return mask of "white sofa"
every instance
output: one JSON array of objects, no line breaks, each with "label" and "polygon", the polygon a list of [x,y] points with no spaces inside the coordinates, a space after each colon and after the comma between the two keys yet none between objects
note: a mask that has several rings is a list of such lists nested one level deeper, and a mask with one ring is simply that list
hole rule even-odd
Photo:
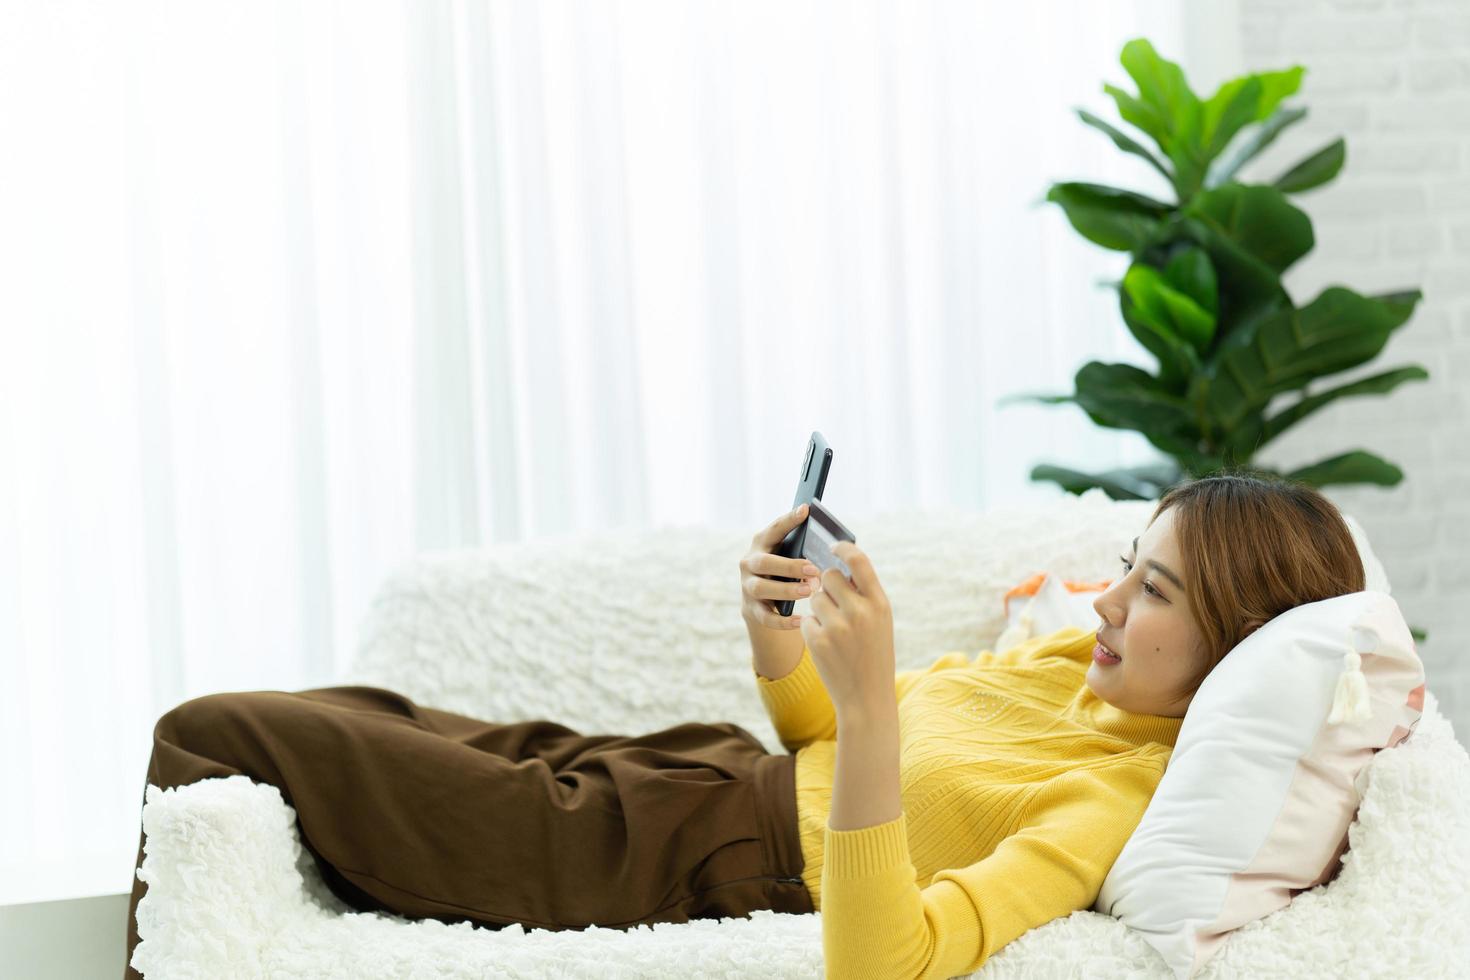
[{"label": "white sofa", "polygon": [[[587,733],[639,734],[689,720],[736,722],[782,752],[755,691],[746,633],[740,618],[737,563],[755,529],[687,526],[585,535],[482,550],[424,554],[389,577],[370,608],[355,659],[339,682],[389,687],[425,704],[497,721],[547,717]],[[148,977],[821,977],[821,916],[771,913],[617,931],[494,930],[351,911],[328,891],[296,835],[294,814],[275,788],[236,775],[163,791],[150,786],[143,817],[147,840],[136,965]],[[1437,707],[1431,675],[1422,720],[1411,740],[1374,757],[1341,875],[1233,935],[1200,976],[1449,976],[1446,964],[1470,962],[1470,760]],[[893,512],[851,524],[894,604],[898,669],[923,666],[944,651],[987,649],[1005,626],[1001,596],[1014,584],[1042,569],[1082,581],[1114,577],[1122,548],[1146,526],[1152,502],[1114,502],[1097,493],[984,514],[933,510]],[[1034,929],[1004,948],[972,976],[976,978],[1170,976],[1151,947],[1113,918],[1086,909]],[[1389,590],[1385,574],[1354,521],[1372,588]],[[1332,936],[1333,963],[1322,961],[1323,935]]]}]

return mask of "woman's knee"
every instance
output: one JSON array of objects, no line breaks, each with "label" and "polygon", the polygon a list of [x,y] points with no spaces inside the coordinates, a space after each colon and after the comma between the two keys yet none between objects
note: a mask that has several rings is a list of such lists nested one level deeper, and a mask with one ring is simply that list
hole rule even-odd
[{"label": "woman's knee", "polygon": [[155,740],[165,740],[177,745],[184,745],[220,732],[227,728],[247,711],[256,709],[261,695],[270,692],[218,692],[195,697],[178,704],[160,716],[155,725],[154,734]]}]

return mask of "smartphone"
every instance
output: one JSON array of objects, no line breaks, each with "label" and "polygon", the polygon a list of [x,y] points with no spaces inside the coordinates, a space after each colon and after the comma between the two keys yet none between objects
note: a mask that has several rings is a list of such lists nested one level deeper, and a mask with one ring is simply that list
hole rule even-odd
[{"label": "smartphone", "polygon": [[[823,435],[815,429],[811,434],[803,459],[792,509],[821,499],[832,460],[833,452]],[[807,526],[810,516],[809,509],[808,518],[787,534],[774,553],[789,558],[798,558],[802,556]],[[778,615],[791,616],[796,600],[786,599],[772,602]],[[771,576],[773,580],[791,582],[801,580],[782,576]]]}]

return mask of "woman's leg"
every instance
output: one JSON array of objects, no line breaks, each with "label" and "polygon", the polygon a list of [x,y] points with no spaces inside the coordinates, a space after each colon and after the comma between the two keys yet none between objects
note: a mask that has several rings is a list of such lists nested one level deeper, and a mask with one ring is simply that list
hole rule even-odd
[{"label": "woman's leg", "polygon": [[[359,910],[498,926],[518,922],[529,928],[619,927],[746,914],[753,909],[811,912],[796,835],[791,755],[770,756],[752,735],[735,725],[684,724],[642,736],[584,735],[548,720],[498,724],[423,706],[387,689],[350,685],[293,692],[259,691],[212,694],[183,703],[162,716],[156,726],[147,782],[166,788],[239,773],[278,787],[297,815],[302,839],[334,893]],[[139,940],[135,912],[147,886],[135,876],[129,910],[128,958]]]}]

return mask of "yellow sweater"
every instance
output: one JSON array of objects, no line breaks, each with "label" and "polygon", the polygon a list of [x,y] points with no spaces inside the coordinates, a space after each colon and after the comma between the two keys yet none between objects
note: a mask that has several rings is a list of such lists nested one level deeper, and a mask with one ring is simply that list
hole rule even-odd
[{"label": "yellow sweater", "polygon": [[807,648],[794,671],[774,681],[755,674],[758,690],[784,747],[796,753],[795,780],[805,880],[822,918],[824,957],[829,980],[954,977],[974,972],[999,948],[1034,927],[1092,906],[1115,859],[1140,820],[1164,771],[1183,719],[1123,712],[1095,696],[1085,682],[1095,635],[1087,629],[1069,628],[1024,642],[1002,654],[947,652],[925,669],[898,672],[895,683],[899,723],[902,812],[890,822],[848,831],[828,829],[836,746],[836,713]]}]

